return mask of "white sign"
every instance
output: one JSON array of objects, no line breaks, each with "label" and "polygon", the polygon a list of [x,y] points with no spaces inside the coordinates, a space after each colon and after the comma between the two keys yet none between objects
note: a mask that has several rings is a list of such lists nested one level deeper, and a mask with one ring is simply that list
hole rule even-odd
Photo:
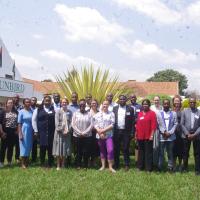
[{"label": "white sign", "polygon": [[0,96],[5,97],[12,97],[16,95],[18,95],[22,98],[29,97],[29,98],[33,96],[33,85],[31,84],[19,81],[16,81],[3,78],[0,78]]}]

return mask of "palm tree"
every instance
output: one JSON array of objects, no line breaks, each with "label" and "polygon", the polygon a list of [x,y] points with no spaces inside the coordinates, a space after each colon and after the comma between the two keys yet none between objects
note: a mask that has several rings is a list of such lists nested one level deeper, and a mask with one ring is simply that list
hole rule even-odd
[{"label": "palm tree", "polygon": [[103,70],[99,68],[95,71],[93,66],[88,67],[83,67],[80,72],[74,67],[70,72],[68,69],[67,73],[64,73],[63,76],[59,76],[61,75],[56,76],[57,83],[59,84],[61,90],[61,94],[69,99],[71,98],[71,93],[73,92],[77,92],[80,100],[80,98],[85,98],[87,94],[91,94],[93,98],[97,99],[97,100],[100,104],[105,99],[108,92],[112,92],[114,96],[113,100],[115,101],[117,99],[118,95],[122,93],[125,94],[129,93],[129,90],[124,87],[124,84],[118,82],[118,76],[111,76],[109,70]]}]

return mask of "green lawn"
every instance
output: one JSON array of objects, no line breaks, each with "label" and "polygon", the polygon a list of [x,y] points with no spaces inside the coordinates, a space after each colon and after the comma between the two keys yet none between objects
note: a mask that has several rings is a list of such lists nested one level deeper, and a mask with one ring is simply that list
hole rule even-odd
[{"label": "green lawn", "polygon": [[[5,200],[14,199],[20,200],[21,199],[44,199],[42,200],[51,199],[85,199],[89,200],[102,199],[117,199],[121,200],[132,199],[152,200],[156,199],[163,200],[178,199],[182,200],[186,199],[191,200],[200,200],[200,177],[194,175],[194,171],[182,174],[178,173],[171,174],[167,173],[160,173],[152,172],[154,173],[139,172],[133,168],[128,172],[126,172],[122,169],[113,174],[107,171],[103,172],[93,169],[76,171],[78,170],[71,168],[58,171],[54,168],[49,170],[41,168],[38,166],[31,166],[26,171],[16,166],[13,167],[0,169],[0,200],[5,199]],[[189,167],[193,169],[193,166]]]}]

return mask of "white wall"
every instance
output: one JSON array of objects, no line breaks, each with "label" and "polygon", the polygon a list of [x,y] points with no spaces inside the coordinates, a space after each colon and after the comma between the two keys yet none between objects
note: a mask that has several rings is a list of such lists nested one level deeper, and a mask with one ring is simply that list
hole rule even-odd
[{"label": "white wall", "polygon": [[[0,49],[2,46],[2,67],[0,67],[0,77],[5,78],[6,73],[7,74],[13,76],[13,72],[12,71],[14,63],[14,61],[9,54],[9,53],[4,44],[1,38],[0,39]],[[21,81],[22,79],[22,78],[18,70],[17,69],[16,67],[15,70],[15,80],[17,80]],[[17,63],[16,64],[17,66]]]}]

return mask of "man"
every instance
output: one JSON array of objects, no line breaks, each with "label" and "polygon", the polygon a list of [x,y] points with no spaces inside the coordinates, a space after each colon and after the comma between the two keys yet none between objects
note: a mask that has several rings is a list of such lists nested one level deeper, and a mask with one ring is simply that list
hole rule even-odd
[{"label": "man", "polygon": [[[37,156],[37,146],[38,140],[37,142],[37,137],[35,134],[33,138],[32,153],[32,162],[36,162]],[[33,113],[34,111],[37,107],[37,98],[36,97],[32,97],[31,100],[31,107],[30,107],[32,111]]]},{"label": "man", "polygon": [[87,94],[86,97],[86,111],[89,111],[91,106],[92,96],[91,94]]},{"label": "man", "polygon": [[133,127],[135,123],[134,111],[130,106],[126,105],[126,103],[127,99],[125,95],[120,95],[119,98],[119,105],[115,106],[113,109],[113,111],[115,115],[114,134],[114,152],[115,168],[119,168],[119,164],[120,150],[121,143],[123,143],[123,151],[125,167],[125,170],[128,171],[130,166],[130,161],[129,150],[130,142],[133,131]]},{"label": "man", "polygon": [[[18,134],[16,134],[15,141],[15,159],[17,163],[21,162],[19,160],[20,153],[19,144],[19,139]],[[19,95],[15,95],[13,98],[14,103],[14,107],[17,111],[19,114],[19,111],[23,109],[23,106],[19,104],[20,99]]]},{"label": "man", "polygon": [[174,159],[173,154],[174,142],[176,138],[175,132],[177,124],[177,118],[176,113],[170,110],[170,100],[168,99],[164,99],[163,102],[163,111],[160,112],[160,115],[158,115],[158,121],[160,121],[159,125],[160,133],[160,146],[159,165],[158,164],[160,170],[164,169],[163,168],[164,160],[164,154],[166,148],[168,160],[168,171],[172,172],[173,170],[173,163],[174,165],[173,157]]},{"label": "man", "polygon": [[73,92],[71,96],[71,102],[68,107],[69,110],[71,110],[72,114],[78,110],[79,109],[78,100],[78,94],[75,92]]},{"label": "man", "polygon": [[182,114],[181,123],[184,135],[184,140],[183,165],[183,169],[184,171],[188,171],[188,160],[191,143],[192,141],[193,143],[193,148],[195,163],[195,173],[196,175],[200,175],[200,130],[200,109],[199,111],[196,107],[196,98],[194,97],[190,97],[189,100],[189,104],[190,108],[184,110]]},{"label": "man", "polygon": [[[134,112],[135,119],[135,123],[136,125],[137,117],[139,112],[142,111],[142,107],[141,105],[137,103],[137,98],[135,94],[132,94],[131,96],[130,94],[130,98],[131,104],[129,105],[133,108]],[[137,165],[138,155],[138,144],[136,140],[135,143],[135,161]],[[134,124],[133,131],[133,136],[135,133],[135,126]]]},{"label": "man", "polygon": [[54,100],[53,105],[54,109],[56,112],[59,108],[60,109],[61,106],[60,101],[60,94],[58,93],[54,93],[53,96],[53,102]]}]

